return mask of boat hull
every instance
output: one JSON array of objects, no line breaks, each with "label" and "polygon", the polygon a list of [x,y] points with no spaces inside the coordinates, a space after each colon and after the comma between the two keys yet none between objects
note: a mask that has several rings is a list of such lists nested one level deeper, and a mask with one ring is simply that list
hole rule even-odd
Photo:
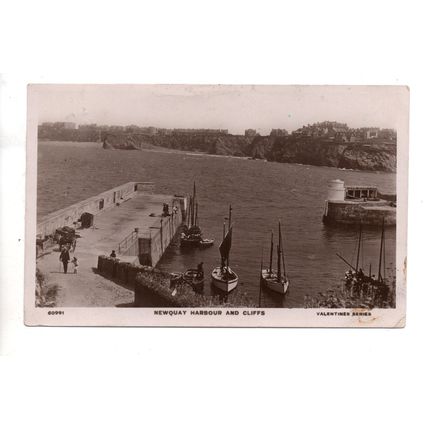
[{"label": "boat hull", "polygon": [[267,288],[277,293],[282,294],[286,294],[289,284],[289,279],[283,279],[278,282],[276,273],[273,269],[270,273],[268,269],[262,269],[262,284]]},{"label": "boat hull", "polygon": [[183,247],[195,247],[199,246],[201,241],[201,237],[199,236],[191,237],[183,235],[182,234],[180,241],[180,245]]},{"label": "boat hull", "polygon": [[183,279],[189,284],[196,290],[201,290],[204,286],[204,277],[202,273],[202,275],[195,269],[188,269],[183,275]]},{"label": "boat hull", "polygon": [[235,273],[229,268],[226,276],[222,272],[221,267],[216,267],[212,272],[211,276],[212,280],[212,285],[224,292],[228,293],[234,289],[238,284],[238,277],[236,273]]},{"label": "boat hull", "polygon": [[214,239],[202,239],[199,243],[199,247],[204,248],[211,247],[214,243]]}]

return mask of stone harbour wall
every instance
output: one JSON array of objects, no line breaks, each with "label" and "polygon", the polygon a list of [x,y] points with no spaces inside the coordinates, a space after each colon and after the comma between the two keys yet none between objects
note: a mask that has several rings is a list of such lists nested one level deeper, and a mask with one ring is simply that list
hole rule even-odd
[{"label": "stone harbour wall", "polygon": [[324,214],[323,220],[325,223],[354,224],[360,224],[371,226],[375,226],[382,225],[383,219],[385,222],[385,226],[392,226],[396,224],[396,210],[387,204],[383,205],[368,205],[353,203],[326,201],[326,210]]},{"label": "stone harbour wall", "polygon": [[130,182],[74,204],[66,208],[54,212],[44,217],[37,225],[37,236],[42,239],[46,237],[54,234],[56,229],[66,226],[73,227],[74,223],[78,221],[83,213],[88,213],[96,215],[134,196],[136,192],[143,192],[152,193],[154,189],[154,183],[148,182]]}]

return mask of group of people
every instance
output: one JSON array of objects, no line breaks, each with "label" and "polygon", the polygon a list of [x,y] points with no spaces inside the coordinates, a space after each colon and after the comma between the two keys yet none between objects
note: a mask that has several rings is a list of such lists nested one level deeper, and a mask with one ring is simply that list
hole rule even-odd
[{"label": "group of people", "polygon": [[[73,248],[69,245],[65,245],[61,247],[61,250],[59,258],[63,265],[64,274],[67,274],[68,269],[68,265],[71,259],[71,263],[73,266],[73,273],[77,275],[78,267],[78,261],[76,257],[74,256],[75,244]],[[73,251],[73,258],[71,258],[70,253],[70,251]]]},{"label": "group of people", "polygon": [[[172,215],[171,214],[169,211],[169,207],[168,203],[163,203],[163,205],[162,216],[165,217]],[[175,216],[176,215],[178,211],[178,207],[174,206],[173,205],[172,212]]]},{"label": "group of people", "polygon": [[[63,266],[64,273],[67,274],[68,269],[68,265],[70,261],[73,266],[73,273],[77,275],[78,269],[78,259],[73,255],[72,259],[70,255],[71,250],[74,254],[75,244],[74,247],[73,247],[69,245],[63,245],[61,247],[59,260],[62,262]],[[110,256],[112,258],[116,258],[117,256],[114,249],[111,253]]]}]

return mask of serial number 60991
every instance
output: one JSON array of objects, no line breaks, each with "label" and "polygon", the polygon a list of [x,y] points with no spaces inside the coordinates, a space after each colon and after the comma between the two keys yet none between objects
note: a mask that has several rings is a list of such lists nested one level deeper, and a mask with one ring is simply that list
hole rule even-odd
[{"label": "serial number 60991", "polygon": [[48,315],[64,315],[64,311],[48,311]]}]

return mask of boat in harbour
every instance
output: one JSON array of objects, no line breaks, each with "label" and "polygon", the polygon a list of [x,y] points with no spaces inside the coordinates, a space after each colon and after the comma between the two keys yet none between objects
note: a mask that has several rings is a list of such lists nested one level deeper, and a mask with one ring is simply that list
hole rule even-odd
[{"label": "boat in harbour", "polygon": [[201,229],[198,224],[198,205],[196,197],[196,185],[194,181],[193,191],[193,195],[190,196],[190,200],[187,218],[187,224],[183,226],[181,235],[180,244],[183,247],[197,247],[204,248],[212,246],[214,242],[214,239],[203,238]]},{"label": "boat in harbour", "polygon": [[224,292],[228,293],[238,286],[238,276],[230,267],[230,260],[229,256],[232,244],[232,234],[231,215],[232,209],[230,205],[229,209],[228,226],[227,234],[225,230],[225,223],[223,223],[223,240],[219,247],[219,251],[221,256],[221,265],[214,268],[211,275],[212,279],[212,285]]},{"label": "boat in harbour", "polygon": [[282,294],[286,294],[290,283],[286,273],[284,252],[282,240],[281,225],[279,221],[278,230],[277,259],[277,268],[278,269],[274,270],[272,265],[273,261],[273,250],[274,246],[273,237],[273,230],[271,233],[270,258],[269,267],[265,269],[261,268],[261,276],[260,280],[262,285],[267,288],[275,292]]},{"label": "boat in harbour", "polygon": [[204,248],[211,247],[214,243],[214,239],[208,239],[204,238],[200,240],[198,245],[199,245],[200,248]]},{"label": "boat in harbour", "polygon": [[382,221],[382,225],[380,241],[380,246],[377,278],[372,272],[372,263],[369,264],[369,271],[367,275],[363,270],[363,266],[360,265],[360,255],[362,251],[362,224],[360,227],[357,250],[357,257],[355,266],[338,253],[336,254],[350,269],[345,272],[344,285],[344,289],[351,298],[359,300],[358,304],[364,307],[389,307],[394,304],[394,283],[387,278],[386,267],[385,232],[385,221]]},{"label": "boat in harbour", "polygon": [[183,273],[183,277],[184,281],[190,285],[196,291],[200,291],[203,289],[204,285],[204,276],[203,271],[202,271],[198,269],[188,269]]}]

